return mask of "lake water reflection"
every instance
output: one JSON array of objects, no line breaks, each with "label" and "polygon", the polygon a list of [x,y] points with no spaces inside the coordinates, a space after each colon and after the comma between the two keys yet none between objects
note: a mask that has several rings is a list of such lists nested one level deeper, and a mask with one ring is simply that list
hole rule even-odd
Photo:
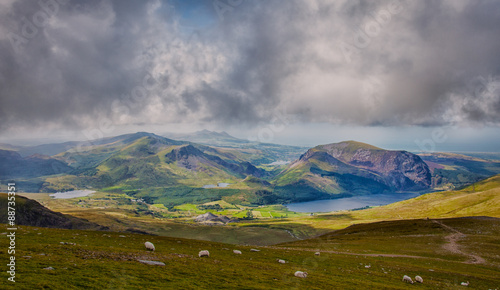
[{"label": "lake water reflection", "polygon": [[292,203],[284,205],[290,210],[296,212],[326,212],[355,209],[370,206],[380,206],[420,196],[418,193],[394,193],[392,194],[376,194],[363,196],[359,196],[327,200],[319,200],[306,202]]},{"label": "lake water reflection", "polygon": [[72,191],[64,192],[59,192],[52,194],[48,195],[56,199],[68,199],[73,198],[82,197],[86,196],[95,192],[96,191],[86,190],[76,190]]}]

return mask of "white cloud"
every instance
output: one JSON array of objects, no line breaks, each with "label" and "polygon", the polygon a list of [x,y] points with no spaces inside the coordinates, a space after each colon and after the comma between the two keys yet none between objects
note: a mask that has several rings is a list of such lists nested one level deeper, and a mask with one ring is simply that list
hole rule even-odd
[{"label": "white cloud", "polygon": [[[14,51],[4,33],[21,31],[23,17],[30,17],[39,9],[28,1],[6,2],[0,23],[0,112],[1,130],[30,125],[58,124],[62,128],[96,127],[95,120],[108,118],[117,125],[172,123],[251,126],[270,121],[285,106],[290,117],[299,122],[327,122],[335,124],[400,126],[405,125],[498,125],[500,101],[498,85],[500,58],[498,3],[466,1],[417,2],[311,1],[248,1],[225,13],[223,20],[217,20],[198,31],[184,28],[189,19],[181,19],[183,12],[164,1],[135,2],[131,1],[103,1],[87,2],[83,8],[70,1],[19,51]],[[490,79],[486,93],[471,99],[469,84],[482,77]],[[146,76],[154,77],[155,89],[145,89],[143,83]],[[117,104],[126,110],[113,110]]]}]

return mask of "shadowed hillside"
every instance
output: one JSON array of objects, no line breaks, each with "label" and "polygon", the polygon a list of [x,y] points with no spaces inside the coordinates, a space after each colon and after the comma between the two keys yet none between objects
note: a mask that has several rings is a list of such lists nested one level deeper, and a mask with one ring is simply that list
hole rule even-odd
[{"label": "shadowed hillside", "polygon": [[[20,196],[16,196],[15,201],[15,206],[16,218],[15,223],[18,225],[24,225],[44,227],[68,229],[82,229],[105,230],[107,228],[80,218],[78,218],[49,210],[36,201]],[[0,223],[7,223],[7,199],[8,195],[5,193],[0,193],[0,208],[3,209],[0,213]]]}]

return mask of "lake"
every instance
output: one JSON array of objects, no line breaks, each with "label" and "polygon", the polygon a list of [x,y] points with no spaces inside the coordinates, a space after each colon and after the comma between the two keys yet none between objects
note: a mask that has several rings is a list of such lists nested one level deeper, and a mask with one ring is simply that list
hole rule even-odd
[{"label": "lake", "polygon": [[56,199],[66,199],[82,197],[86,196],[95,192],[96,191],[86,190],[76,190],[72,191],[64,192],[59,192],[52,194],[48,195]]},{"label": "lake", "polygon": [[377,206],[384,205],[416,197],[421,194],[416,193],[397,193],[393,194],[375,194],[363,196],[359,196],[344,198],[325,200],[318,200],[306,202],[292,203],[284,205],[290,210],[296,212],[326,212],[355,209],[370,206]]}]

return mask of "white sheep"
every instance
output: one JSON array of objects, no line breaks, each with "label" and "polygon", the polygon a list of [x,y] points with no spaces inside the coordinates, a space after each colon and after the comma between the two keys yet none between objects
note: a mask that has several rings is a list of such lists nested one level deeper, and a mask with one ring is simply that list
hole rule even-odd
[{"label": "white sheep", "polygon": [[416,277],[415,275],[415,281],[421,283],[423,283],[423,278],[422,277],[417,275]]},{"label": "white sheep", "polygon": [[277,259],[278,263],[285,264],[286,262],[286,261],[281,259]]},{"label": "white sheep", "polygon": [[233,253],[236,254],[241,254],[243,253],[239,250],[233,250]]},{"label": "white sheep", "polygon": [[320,255],[320,252],[315,252],[315,255],[318,256]]},{"label": "white sheep", "polygon": [[307,272],[300,271],[296,271],[294,274],[295,277],[304,278],[306,278],[308,274]]},{"label": "white sheep", "polygon": [[209,255],[210,255],[208,250],[203,250],[199,252],[199,257],[209,257]]},{"label": "white sheep", "polygon": [[404,282],[413,284],[414,283],[412,279],[408,276],[406,274],[405,276],[404,274],[403,279]]},{"label": "white sheep", "polygon": [[461,285],[464,286],[469,286],[469,281],[465,282],[461,282]]},{"label": "white sheep", "polygon": [[149,242],[145,242],[145,244],[144,244],[147,250],[155,251],[153,250],[155,250],[155,247],[151,242],[147,241]]}]

